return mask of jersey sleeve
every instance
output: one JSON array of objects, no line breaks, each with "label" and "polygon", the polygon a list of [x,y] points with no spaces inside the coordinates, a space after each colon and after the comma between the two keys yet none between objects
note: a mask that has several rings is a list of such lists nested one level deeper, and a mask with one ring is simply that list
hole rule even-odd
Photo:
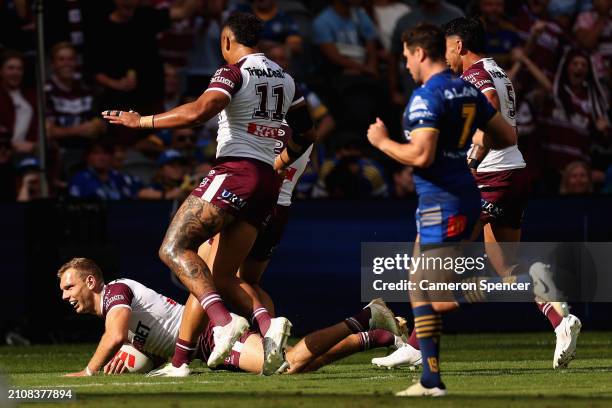
[{"label": "jersey sleeve", "polygon": [[129,286],[121,282],[109,283],[104,293],[103,300],[103,318],[115,307],[126,307],[131,309],[131,305],[134,295]]},{"label": "jersey sleeve", "polygon": [[294,85],[295,89],[293,98],[290,106],[292,107],[304,101],[305,100],[303,92],[301,88],[298,83],[294,81]]},{"label": "jersey sleeve", "polygon": [[414,92],[406,109],[404,117],[404,131],[413,131],[417,129],[430,129],[439,130],[440,127],[439,122],[443,114],[443,103],[430,93],[420,88]]},{"label": "jersey sleeve", "polygon": [[483,94],[479,92],[477,96],[477,115],[475,123],[477,128],[484,129],[488,123],[495,115],[497,111],[489,102]]},{"label": "jersey sleeve", "polygon": [[461,75],[461,78],[475,86],[480,92],[484,93],[496,90],[493,80],[488,72],[484,69],[469,69]]},{"label": "jersey sleeve", "polygon": [[219,91],[225,94],[230,98],[239,91],[242,85],[242,75],[240,69],[234,65],[224,65],[217,70],[213,76],[205,92],[212,91]]}]

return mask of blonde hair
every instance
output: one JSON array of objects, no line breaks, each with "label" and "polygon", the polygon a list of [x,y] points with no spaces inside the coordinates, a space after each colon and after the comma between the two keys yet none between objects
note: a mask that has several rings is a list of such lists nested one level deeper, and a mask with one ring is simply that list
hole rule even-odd
[{"label": "blonde hair", "polygon": [[103,275],[101,270],[97,264],[93,260],[86,258],[81,257],[73,258],[60,267],[57,273],[57,277],[61,279],[63,275],[67,270],[72,268],[76,270],[79,277],[83,279],[88,275],[92,275],[99,281],[103,282]]},{"label": "blonde hair", "polygon": [[582,168],[585,170],[589,182],[588,193],[592,193],[593,189],[590,167],[587,163],[583,161],[578,160],[570,163],[563,169],[562,173],[562,177],[559,190],[559,193],[563,195],[570,194],[568,187],[570,177],[573,171],[578,168]]}]

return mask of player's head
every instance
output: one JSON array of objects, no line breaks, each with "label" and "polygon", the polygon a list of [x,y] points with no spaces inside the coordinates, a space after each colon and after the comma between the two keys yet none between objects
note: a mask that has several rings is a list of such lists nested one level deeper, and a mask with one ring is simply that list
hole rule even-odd
[{"label": "player's head", "polygon": [[221,48],[224,59],[229,63],[234,63],[235,55],[236,50],[242,47],[251,48],[255,48],[258,44],[263,26],[262,21],[257,17],[250,13],[236,13],[229,17],[223,25],[221,36]]},{"label": "player's head", "polygon": [[445,46],[445,39],[443,30],[437,26],[426,23],[422,23],[403,33],[402,38],[404,49],[403,53],[407,61],[406,66],[416,83],[422,83],[424,75],[423,70],[424,64],[434,62],[444,62]]},{"label": "player's head", "polygon": [[485,32],[482,22],[476,18],[469,18],[461,17],[448,22],[444,27],[446,39],[446,62],[454,72],[461,73],[466,67],[463,66],[463,58],[469,53],[480,55],[484,54],[485,50]]},{"label": "player's head", "polygon": [[68,302],[72,305],[76,312],[80,314],[84,313],[95,314],[95,294],[101,292],[104,282],[102,272],[95,262],[86,258],[73,258],[62,266],[58,271],[57,275],[60,280],[60,288],[62,291],[62,299]]}]

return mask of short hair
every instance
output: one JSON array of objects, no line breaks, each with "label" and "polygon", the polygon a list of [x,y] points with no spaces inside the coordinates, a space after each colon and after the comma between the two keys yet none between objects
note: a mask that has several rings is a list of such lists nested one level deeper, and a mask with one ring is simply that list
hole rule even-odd
[{"label": "short hair", "polygon": [[223,28],[229,28],[235,36],[237,42],[247,47],[251,48],[256,46],[260,39],[260,37],[263,27],[263,23],[255,14],[238,12],[230,16],[223,25]]},{"label": "short hair", "polygon": [[93,275],[97,280],[102,281],[104,280],[103,274],[101,270],[97,264],[92,260],[87,258],[79,257],[75,257],[70,260],[60,267],[57,273],[57,277],[61,279],[61,278],[66,271],[71,268],[76,270],[79,277],[83,279],[89,275]]},{"label": "short hair", "polygon": [[486,48],[485,30],[481,20],[475,17],[469,18],[463,17],[459,17],[445,24],[444,29],[446,37],[457,36],[461,39],[464,47],[468,50],[478,54],[484,53]]},{"label": "short hair", "polygon": [[444,60],[445,56],[446,44],[444,33],[441,28],[435,25],[427,23],[420,23],[414,27],[405,31],[402,36],[403,43],[413,52],[416,47],[420,47],[424,49],[427,55],[431,60],[436,61]]},{"label": "short hair", "polygon": [[1,55],[0,56],[0,67],[4,66],[6,62],[7,62],[12,59],[18,59],[23,63],[21,64],[25,65],[25,58],[23,54],[17,51],[16,51],[8,49],[4,51],[3,51]]},{"label": "short hair", "polygon": [[56,44],[51,48],[50,53],[51,59],[54,59],[59,52],[64,49],[69,49],[73,51],[76,55],[76,48],[70,43],[66,41],[64,41]]}]

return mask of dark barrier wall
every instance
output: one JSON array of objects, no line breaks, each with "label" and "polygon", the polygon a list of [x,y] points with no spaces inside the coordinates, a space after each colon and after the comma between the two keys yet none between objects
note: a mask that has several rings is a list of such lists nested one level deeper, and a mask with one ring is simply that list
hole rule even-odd
[{"label": "dark barrier wall", "polygon": [[[118,277],[133,278],[180,301],[184,301],[186,293],[156,255],[174,208],[171,202],[134,202],[103,204],[48,201],[28,204],[1,204],[0,267],[4,288],[0,303],[0,328],[6,329],[17,325],[35,341],[63,341],[89,338],[97,334],[101,326],[94,318],[75,317],[68,305],[62,303],[55,272],[62,263],[73,256],[87,256],[96,259],[102,266],[109,280]],[[361,242],[409,241],[415,238],[414,212],[416,201],[313,201],[294,204],[285,235],[262,282],[275,299],[278,312],[293,320],[297,334],[343,319],[360,307],[359,264]],[[523,237],[525,241],[612,241],[612,197],[585,199],[577,198],[532,200],[526,214]],[[548,329],[548,323],[533,304],[490,304],[469,306],[445,318],[445,331],[515,330]],[[612,328],[612,305],[608,304],[574,305],[574,312],[581,316],[586,329]],[[409,314],[408,304],[393,304],[397,314]]]}]

